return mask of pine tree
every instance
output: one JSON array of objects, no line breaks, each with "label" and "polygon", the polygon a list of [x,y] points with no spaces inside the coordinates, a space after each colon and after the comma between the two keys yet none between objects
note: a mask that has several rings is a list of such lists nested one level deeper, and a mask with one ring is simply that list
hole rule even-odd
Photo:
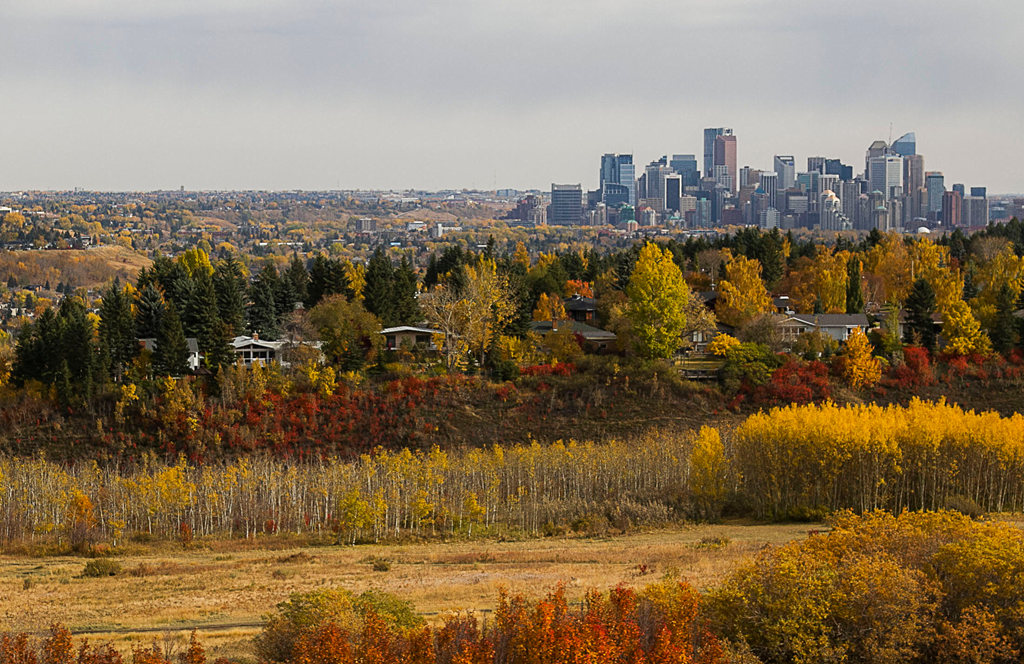
[{"label": "pine tree", "polygon": [[233,254],[229,252],[216,264],[213,280],[215,285],[217,300],[217,305],[220,319],[224,321],[232,335],[239,335],[244,332],[246,320],[245,301],[246,287],[245,278],[242,267]]},{"label": "pine tree", "polygon": [[275,300],[275,294],[277,282],[277,274],[273,266],[267,266],[256,278],[250,286],[249,296],[250,302],[247,313],[249,329],[252,333],[269,340],[275,339],[280,335],[279,322]]},{"label": "pine tree", "polygon": [[378,317],[386,326],[394,319],[394,267],[382,248],[377,247],[368,264],[365,277],[366,282],[363,290],[364,300],[364,306],[366,310]]},{"label": "pine tree", "polygon": [[181,376],[188,373],[188,347],[183,327],[176,307],[173,303],[169,303],[166,310],[159,333],[156,338],[156,347],[154,361],[154,366],[159,374],[172,376]]},{"label": "pine tree", "polygon": [[861,283],[861,263],[860,258],[856,256],[852,256],[848,261],[847,266],[847,282],[846,313],[851,314],[862,313],[864,309],[864,304],[863,293]]},{"label": "pine tree", "polygon": [[116,279],[103,295],[100,311],[99,336],[101,346],[109,364],[109,370],[114,380],[119,380],[128,365],[139,349],[135,334],[135,321],[132,313],[130,297],[121,286],[119,279]]},{"label": "pine tree", "polygon": [[393,276],[393,304],[390,319],[382,321],[386,326],[403,325],[412,325],[421,319],[421,313],[416,299],[417,289],[417,279],[411,263],[404,255]]},{"label": "pine tree", "polygon": [[1018,322],[1014,315],[1016,300],[1010,287],[1004,283],[997,296],[996,305],[996,314],[990,334],[993,347],[997,352],[1005,354],[1013,348],[1017,341]]},{"label": "pine tree", "polygon": [[162,295],[155,282],[150,282],[139,288],[136,296],[135,319],[135,333],[138,338],[155,338],[159,331],[166,306]]},{"label": "pine tree", "polygon": [[936,345],[936,334],[932,316],[935,312],[936,300],[935,292],[930,283],[924,279],[918,279],[913,285],[906,302],[907,320],[905,335],[905,341],[910,344],[919,342],[921,346],[930,350],[934,350]]},{"label": "pine tree", "polygon": [[200,352],[205,355],[210,354],[222,341],[223,332],[218,309],[218,299],[213,280],[209,272],[201,271],[196,273],[195,284],[190,299],[186,306],[186,315],[185,332],[187,337],[194,336],[197,340]]},{"label": "pine tree", "polygon": [[310,278],[305,266],[303,262],[296,253],[292,257],[289,266],[284,275],[284,279],[289,283],[294,298],[292,302],[305,302]]}]

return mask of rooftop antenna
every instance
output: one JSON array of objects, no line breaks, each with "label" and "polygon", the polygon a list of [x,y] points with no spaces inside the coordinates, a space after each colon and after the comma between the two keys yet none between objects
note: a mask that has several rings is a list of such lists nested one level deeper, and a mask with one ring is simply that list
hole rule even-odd
[{"label": "rooftop antenna", "polygon": [[890,147],[892,144],[893,128],[893,124],[894,123],[890,122],[889,143]]}]

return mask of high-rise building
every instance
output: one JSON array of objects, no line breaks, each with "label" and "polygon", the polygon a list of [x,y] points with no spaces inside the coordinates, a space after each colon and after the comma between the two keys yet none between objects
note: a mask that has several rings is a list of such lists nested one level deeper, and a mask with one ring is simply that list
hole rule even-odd
[{"label": "high-rise building", "polygon": [[778,177],[778,188],[784,190],[792,188],[795,182],[795,160],[793,156],[789,155],[776,155],[774,158],[774,170]]},{"label": "high-rise building", "polygon": [[869,147],[866,152],[865,161],[865,174],[867,177],[869,170],[868,162],[873,158],[884,156],[891,153],[888,145],[885,141],[879,140],[875,140]]},{"label": "high-rise building", "polygon": [[987,198],[987,187],[970,187],[970,196],[977,198]]},{"label": "high-rise building", "polygon": [[818,189],[819,201],[821,196],[823,196],[825,191],[831,191],[835,193],[839,191],[840,179],[838,175],[830,174],[826,173],[819,176]]},{"label": "high-rise building", "polygon": [[713,175],[715,141],[717,137],[732,134],[732,129],[728,128],[721,127],[717,128],[704,128],[704,139],[703,170],[702,174],[704,178]]},{"label": "high-rise building", "polygon": [[692,154],[674,154],[669,162],[669,166],[682,177],[682,185],[684,188],[698,186],[700,177],[696,157]]},{"label": "high-rise building", "polygon": [[942,201],[942,208],[941,212],[943,225],[950,228],[958,227],[962,225],[962,197],[959,191],[953,190],[943,192]]},{"label": "high-rise building", "polygon": [[826,158],[821,156],[807,157],[807,172],[812,172],[823,173],[825,168]]},{"label": "high-rise building", "polygon": [[583,193],[581,184],[553,184],[551,186],[551,202],[548,208],[548,224],[553,225],[580,225],[583,215]]},{"label": "high-rise building", "polygon": [[767,198],[768,207],[778,209],[777,200],[777,193],[779,189],[779,178],[778,173],[762,171],[760,174],[758,191],[764,194]]},{"label": "high-rise building", "polygon": [[[635,167],[632,154],[617,154],[609,153],[602,156],[601,163],[600,183],[601,201],[608,206],[620,204],[624,202],[630,205],[636,205]],[[613,187],[606,187],[606,185],[618,185]],[[627,197],[623,200],[623,191]]]},{"label": "high-rise building", "polygon": [[[644,195],[644,199],[648,201],[651,206],[659,212],[665,210],[665,178],[673,172],[670,167],[666,165],[667,160],[664,157],[660,160],[651,162],[645,169],[644,177],[646,185]],[[652,204],[651,201],[657,201]]]},{"label": "high-rise building", "polygon": [[738,179],[736,143],[736,136],[732,134],[730,129],[730,133],[717,136],[715,140],[713,155],[713,166],[726,166],[731,180],[730,188],[731,192],[735,193]]},{"label": "high-rise building", "polygon": [[670,172],[665,174],[663,182],[664,196],[664,211],[680,212],[680,200],[682,196],[682,176],[677,173]]},{"label": "high-rise building", "polygon": [[834,231],[838,231],[843,230],[848,227],[845,216],[843,215],[841,202],[837,195],[830,189],[827,189],[822,192],[819,202],[819,221],[821,230]]},{"label": "high-rise building", "polygon": [[952,191],[958,192],[962,199],[966,194],[966,186],[962,183],[956,183],[951,186]]},{"label": "high-rise building", "polygon": [[867,177],[870,191],[880,191],[887,200],[902,195],[903,167],[902,157],[895,155],[882,155],[869,158],[868,163]]},{"label": "high-rise building", "polygon": [[914,132],[908,132],[892,143],[891,150],[896,154],[905,157],[911,156],[917,154],[916,147],[916,136]]},{"label": "high-rise building", "polygon": [[841,181],[849,181],[853,179],[853,170],[852,166],[843,164],[840,159],[825,159],[824,166],[824,174],[837,175]]},{"label": "high-rise building", "polygon": [[841,181],[837,193],[840,199],[844,216],[856,225],[857,209],[858,201],[860,194],[860,183],[857,181]]},{"label": "high-rise building", "polygon": [[908,194],[912,194],[925,186],[924,175],[924,159],[922,155],[912,154],[903,158],[903,184],[904,192]]},{"label": "high-rise building", "polygon": [[927,191],[927,207],[923,212],[927,215],[929,220],[933,221],[938,220],[942,210],[942,199],[945,191],[944,182],[944,177],[942,172],[925,172],[925,187]]},{"label": "high-rise building", "polygon": [[977,197],[972,195],[965,198],[962,205],[963,225],[972,228],[984,227],[988,225],[989,221],[989,212],[987,199],[983,197]]}]

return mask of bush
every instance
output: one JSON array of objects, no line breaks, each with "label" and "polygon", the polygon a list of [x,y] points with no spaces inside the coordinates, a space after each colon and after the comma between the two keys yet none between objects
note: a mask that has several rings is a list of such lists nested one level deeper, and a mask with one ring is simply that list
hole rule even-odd
[{"label": "bush", "polygon": [[82,573],[82,577],[95,578],[117,576],[121,571],[121,565],[116,561],[108,559],[98,559],[89,561],[86,565]]}]

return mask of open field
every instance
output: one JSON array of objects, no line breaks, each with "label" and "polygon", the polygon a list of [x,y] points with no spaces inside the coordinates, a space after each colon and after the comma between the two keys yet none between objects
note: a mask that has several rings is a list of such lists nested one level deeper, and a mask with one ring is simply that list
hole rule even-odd
[{"label": "open field", "polygon": [[[88,633],[91,640],[109,641],[125,651],[134,643],[171,640],[183,641],[191,627],[199,628],[207,651],[215,656],[246,653],[246,641],[258,631],[260,617],[291,593],[335,586],[359,592],[371,588],[393,593],[411,601],[429,619],[454,608],[485,612],[494,606],[500,586],[535,596],[565,580],[570,598],[578,598],[589,588],[605,589],[620,583],[641,587],[674,570],[699,588],[714,584],[746,557],[765,546],[806,537],[813,524],[711,525],[598,539],[556,538],[518,542],[487,541],[344,547],[280,548],[246,548],[245,543],[221,543],[198,550],[149,552],[117,558],[124,568],[118,577],[81,578],[87,559],[75,557],[36,558],[0,556],[0,629],[38,631],[55,620],[67,624],[76,635]],[[388,571],[375,571],[373,562],[387,561]]]}]

